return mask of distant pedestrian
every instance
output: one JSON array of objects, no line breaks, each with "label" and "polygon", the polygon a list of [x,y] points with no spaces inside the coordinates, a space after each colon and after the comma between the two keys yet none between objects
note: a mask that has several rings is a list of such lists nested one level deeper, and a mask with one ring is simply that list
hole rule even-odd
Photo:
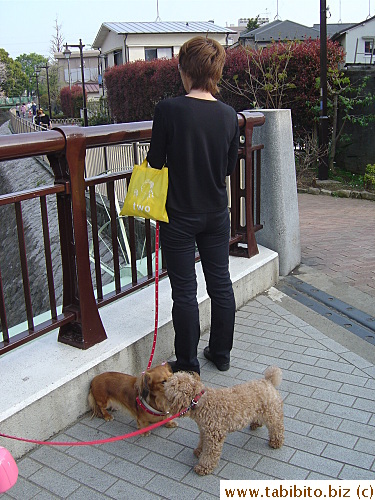
[{"label": "distant pedestrian", "polygon": [[35,102],[33,101],[32,100],[31,106],[33,117],[35,117],[37,112],[37,107]]},{"label": "distant pedestrian", "polygon": [[35,120],[35,123],[40,126],[46,129],[51,129],[51,124],[50,120],[49,115],[44,113],[43,109],[39,109],[37,112],[37,116]]},{"label": "distant pedestrian", "polygon": [[25,118],[26,114],[26,105],[23,103],[21,106],[21,113],[23,118]]},{"label": "distant pedestrian", "polygon": [[16,116],[19,117],[20,117],[20,107],[18,102],[16,105]]}]

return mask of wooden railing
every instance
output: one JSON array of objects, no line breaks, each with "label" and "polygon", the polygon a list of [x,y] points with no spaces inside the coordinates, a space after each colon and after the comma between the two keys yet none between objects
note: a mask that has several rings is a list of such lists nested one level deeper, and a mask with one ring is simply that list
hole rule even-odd
[{"label": "wooden railing", "polygon": [[[27,320],[27,329],[14,335],[9,334],[6,303],[1,272],[1,266],[5,265],[6,256],[0,254],[0,317],[1,321],[0,355],[53,329],[59,328],[59,341],[79,348],[86,349],[104,340],[106,336],[97,308],[153,282],[155,274],[153,259],[153,222],[141,220],[141,224],[133,218],[119,218],[117,191],[127,188],[132,171],[109,173],[85,178],[85,161],[88,155],[97,148],[123,144],[146,143],[151,139],[152,121],[125,124],[88,127],[67,126],[50,131],[20,134],[0,137],[0,161],[46,155],[55,176],[54,185],[0,196],[0,218],[2,208],[12,204],[15,209],[24,301]],[[258,253],[254,232],[260,229],[260,157],[262,145],[252,146],[252,128],[264,124],[264,116],[260,113],[245,112],[238,115],[242,141],[239,147],[238,167],[230,180],[231,241],[231,254],[250,257]],[[39,324],[35,324],[33,310],[22,207],[26,200],[40,198],[42,232],[46,267],[46,287],[49,297],[49,312],[50,318]],[[62,312],[58,314],[55,292],[50,240],[47,204],[46,197],[56,197],[61,257],[63,289],[62,300]],[[107,228],[105,246],[109,252],[110,262],[105,263],[113,275],[113,281],[109,290],[102,282],[103,247],[100,242],[102,228],[98,222],[98,191],[105,194],[105,209],[109,217]],[[140,273],[140,242],[146,270]],[[129,273],[129,279],[124,279],[124,270]],[[166,271],[162,264],[160,272],[165,275]]]}]

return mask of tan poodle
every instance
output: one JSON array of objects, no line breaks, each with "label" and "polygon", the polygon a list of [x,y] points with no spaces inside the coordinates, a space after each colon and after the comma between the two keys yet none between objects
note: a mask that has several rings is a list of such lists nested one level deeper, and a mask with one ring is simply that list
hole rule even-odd
[{"label": "tan poodle", "polygon": [[248,424],[252,430],[265,423],[269,433],[269,445],[273,448],[280,448],[284,441],[283,403],[280,393],[274,388],[280,385],[282,378],[282,373],[279,367],[269,367],[265,372],[265,378],[226,388],[205,388],[198,375],[185,372],[176,372],[164,385],[165,405],[172,414],[180,412],[185,408],[191,407],[185,415],[196,421],[200,432],[200,441],[193,453],[199,458],[199,462],[194,468],[195,472],[200,475],[210,474],[218,464],[227,433],[243,429]]}]

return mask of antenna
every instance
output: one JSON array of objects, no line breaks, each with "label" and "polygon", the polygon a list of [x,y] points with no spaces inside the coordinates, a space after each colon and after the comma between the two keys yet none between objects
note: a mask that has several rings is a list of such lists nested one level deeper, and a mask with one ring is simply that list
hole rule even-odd
[{"label": "antenna", "polygon": [[338,24],[341,24],[342,23],[341,14],[341,0],[339,2],[339,17]]},{"label": "antenna", "polygon": [[371,17],[371,0],[369,0],[369,12],[367,17],[365,18],[368,19]]},{"label": "antenna", "polygon": [[280,16],[279,15],[278,4],[279,4],[278,0],[277,1],[277,13],[274,19],[275,20],[281,20]]},{"label": "antenna", "polygon": [[155,21],[156,22],[161,21],[161,19],[159,15],[159,0],[157,0],[157,17]]}]

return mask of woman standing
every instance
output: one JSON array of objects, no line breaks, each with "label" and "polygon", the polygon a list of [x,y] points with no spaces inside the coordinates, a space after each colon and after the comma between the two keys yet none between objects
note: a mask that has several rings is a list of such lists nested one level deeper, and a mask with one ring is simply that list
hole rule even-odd
[{"label": "woman standing", "polygon": [[209,344],[204,350],[205,357],[214,363],[218,369],[224,371],[229,369],[234,330],[235,302],[229,271],[229,244],[230,226],[226,185],[226,177],[232,173],[237,163],[239,139],[238,119],[235,110],[213,97],[218,91],[217,84],[221,77],[225,59],[225,52],[222,46],[214,40],[203,37],[195,37],[184,44],[179,51],[179,70],[187,95],[161,101],[156,105],[150,148],[147,159],[153,168],[169,167],[169,183],[167,205],[169,224],[161,223],[161,242],[172,290],[173,307],[172,314],[175,336],[175,352],[177,360],[171,363],[173,371],[182,370],[200,372],[197,350],[200,335],[199,312],[197,298],[197,284],[195,270],[195,245],[198,247],[208,294],[211,300],[211,323]]}]

